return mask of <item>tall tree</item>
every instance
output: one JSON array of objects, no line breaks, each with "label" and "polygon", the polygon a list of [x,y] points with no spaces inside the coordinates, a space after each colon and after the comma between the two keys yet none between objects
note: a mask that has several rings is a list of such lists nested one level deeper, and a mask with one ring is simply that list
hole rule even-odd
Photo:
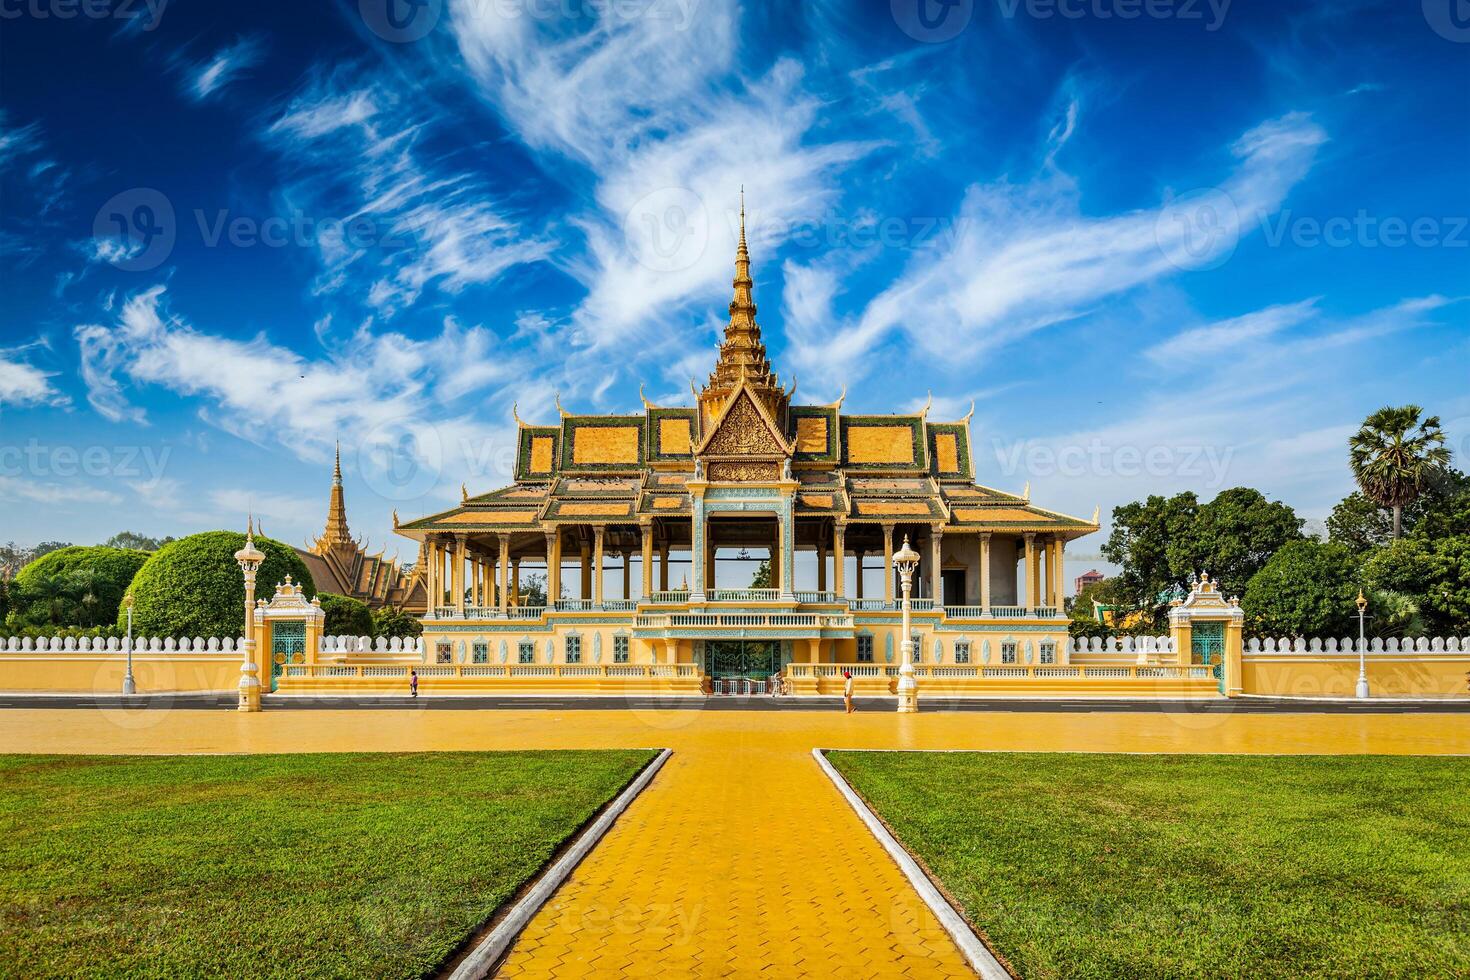
[{"label": "tall tree", "polygon": [[[1325,522],[1331,540],[1345,545],[1355,552],[1362,554],[1393,541],[1393,513],[1359,491],[1354,491],[1335,506]],[[1402,534],[1406,536],[1413,533],[1423,520],[1431,526],[1438,526],[1442,515],[1460,498],[1470,500],[1470,478],[1455,468],[1447,468],[1431,476],[1422,494],[1403,508],[1401,516]]]},{"label": "tall tree", "polygon": [[1385,407],[1371,414],[1357,433],[1349,439],[1350,463],[1355,479],[1365,495],[1393,512],[1393,538],[1398,539],[1402,533],[1403,507],[1419,497],[1431,479],[1448,467],[1451,457],[1437,416],[1420,419],[1423,411],[1417,404],[1398,407]]}]

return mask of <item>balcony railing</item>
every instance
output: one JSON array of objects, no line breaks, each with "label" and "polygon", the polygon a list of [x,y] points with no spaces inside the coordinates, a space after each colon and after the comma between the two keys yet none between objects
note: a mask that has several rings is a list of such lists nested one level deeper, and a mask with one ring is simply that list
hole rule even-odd
[{"label": "balcony railing", "polygon": [[837,603],[845,600],[840,600],[834,592],[807,591],[795,591],[797,603],[808,604],[814,604]]},{"label": "balcony railing", "polygon": [[683,604],[688,602],[690,593],[686,590],[671,590],[669,591],[656,591],[649,596],[648,601],[654,604]]},{"label": "balcony railing", "polygon": [[952,619],[1004,619],[1055,618],[1060,614],[1055,607],[1039,607],[1029,610],[1025,607],[1012,605],[983,607],[975,605],[944,605],[945,617]]},{"label": "balcony railing", "polygon": [[[1211,665],[1103,666],[1075,665],[1026,665],[1004,666],[933,664],[915,664],[914,669],[917,678],[1021,679],[1034,680],[1063,679],[1088,680],[1213,680],[1215,676]],[[813,664],[791,663],[784,668],[792,678],[814,677],[837,678],[848,670],[858,677],[899,676],[899,664],[855,664],[837,663]]]},{"label": "balcony railing", "polygon": [[886,599],[848,599],[848,607],[854,611],[890,611],[898,608],[896,603]]},{"label": "balcony railing", "polygon": [[839,614],[800,613],[651,613],[638,616],[634,625],[640,628],[758,628],[778,629],[795,628],[836,629],[851,628],[853,624],[851,616]]},{"label": "balcony railing", "polygon": [[781,593],[776,589],[715,589],[710,597],[714,602],[732,602],[736,603],[755,602],[771,602],[778,601]]},{"label": "balcony railing", "polygon": [[640,678],[697,678],[703,673],[697,664],[621,664],[601,665],[579,664],[543,664],[539,665],[505,664],[339,665],[309,664],[283,666],[286,678],[305,679],[367,679],[400,678],[407,682],[410,669],[415,670],[420,678],[561,678],[578,677],[635,679]]}]

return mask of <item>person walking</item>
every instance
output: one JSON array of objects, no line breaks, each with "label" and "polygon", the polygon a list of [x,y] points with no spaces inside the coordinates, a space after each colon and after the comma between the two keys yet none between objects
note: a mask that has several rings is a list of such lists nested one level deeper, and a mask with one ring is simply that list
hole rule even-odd
[{"label": "person walking", "polygon": [[844,670],[844,680],[843,695],[845,707],[845,713],[850,714],[854,711],[853,697],[854,687],[854,679],[851,670]]},{"label": "person walking", "polygon": [[411,697],[416,698],[418,695],[418,676],[416,670],[411,668],[409,682]]}]

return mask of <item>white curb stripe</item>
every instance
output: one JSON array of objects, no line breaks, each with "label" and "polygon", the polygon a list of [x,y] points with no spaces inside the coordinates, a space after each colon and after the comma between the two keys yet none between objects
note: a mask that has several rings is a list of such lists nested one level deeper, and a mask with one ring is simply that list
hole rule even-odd
[{"label": "white curb stripe", "polygon": [[576,840],[571,846],[512,908],[509,912],[482,942],[464,958],[450,976],[450,980],[479,980],[488,976],[522,930],[605,834],[619,816],[646,787],[670,756],[672,750],[664,749]]},{"label": "white curb stripe", "polygon": [[828,761],[820,748],[814,748],[811,753],[819,765],[875,837],[897,864],[914,888],[979,975],[987,980],[1011,980],[1011,976],[903,847]]}]

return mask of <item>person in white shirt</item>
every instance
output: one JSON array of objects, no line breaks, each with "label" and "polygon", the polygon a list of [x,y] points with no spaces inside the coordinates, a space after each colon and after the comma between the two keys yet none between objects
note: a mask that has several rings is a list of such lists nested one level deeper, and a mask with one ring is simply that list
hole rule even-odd
[{"label": "person in white shirt", "polygon": [[843,694],[845,706],[845,712],[849,714],[854,711],[853,697],[854,685],[854,679],[851,670],[844,670],[844,683]]}]

